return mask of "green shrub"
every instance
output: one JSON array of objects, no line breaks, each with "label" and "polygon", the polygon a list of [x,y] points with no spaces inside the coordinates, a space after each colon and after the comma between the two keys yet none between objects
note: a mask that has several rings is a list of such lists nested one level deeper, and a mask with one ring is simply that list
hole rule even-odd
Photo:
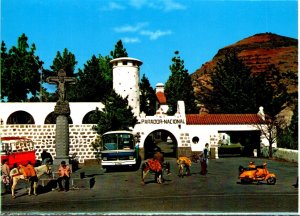
[{"label": "green shrub", "polygon": [[227,145],[223,145],[219,147],[218,148],[218,154],[241,154],[244,148],[240,143],[236,143],[236,144]]},{"label": "green shrub", "polygon": [[[269,158],[269,146],[265,146],[261,148],[261,157]],[[277,149],[276,148],[272,148],[272,154],[274,157],[275,152],[276,154]]]}]

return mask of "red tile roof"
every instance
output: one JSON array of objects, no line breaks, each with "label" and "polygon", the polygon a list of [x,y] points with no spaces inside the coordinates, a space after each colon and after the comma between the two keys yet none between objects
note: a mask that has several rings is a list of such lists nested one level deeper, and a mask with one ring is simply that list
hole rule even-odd
[{"label": "red tile roof", "polygon": [[166,104],[167,102],[165,94],[162,92],[157,92],[156,95],[157,99],[160,105],[161,104]]},{"label": "red tile roof", "polygon": [[214,125],[221,124],[225,125],[230,124],[235,124],[239,125],[246,124],[257,124],[262,122],[260,118],[257,114],[187,114],[186,117],[186,124],[189,125]]}]

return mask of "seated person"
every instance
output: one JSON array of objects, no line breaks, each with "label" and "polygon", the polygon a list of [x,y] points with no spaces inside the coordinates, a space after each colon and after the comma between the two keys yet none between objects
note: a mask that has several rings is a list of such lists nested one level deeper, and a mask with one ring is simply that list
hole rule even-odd
[{"label": "seated person", "polygon": [[249,167],[249,171],[250,170],[256,169],[256,164],[255,166],[254,162],[249,162],[248,169]]},{"label": "seated person", "polygon": [[[67,192],[69,189],[69,182],[71,171],[70,167],[67,165],[65,161],[62,161],[60,166],[59,167],[58,172],[59,178],[57,179],[59,187],[59,191],[61,191],[65,190]],[[62,182],[62,181],[64,180],[65,181],[64,188]]]}]

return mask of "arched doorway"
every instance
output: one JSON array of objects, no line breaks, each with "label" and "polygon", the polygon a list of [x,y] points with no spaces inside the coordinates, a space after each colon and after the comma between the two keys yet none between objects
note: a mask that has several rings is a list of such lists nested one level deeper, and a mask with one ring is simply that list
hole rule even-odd
[{"label": "arched doorway", "polygon": [[161,149],[162,152],[164,152],[164,156],[167,157],[177,158],[177,151],[178,143],[174,135],[170,132],[166,130],[161,129],[151,132],[146,138],[144,144],[144,158],[147,159],[153,157],[153,155],[156,149],[157,148]]},{"label": "arched doorway", "polygon": [[7,124],[35,124],[35,122],[32,116],[32,115],[25,111],[17,111],[13,113],[8,117],[7,122]]},{"label": "arched doorway", "polygon": [[96,108],[96,110],[91,111],[87,113],[84,117],[82,121],[82,124],[98,124],[98,122],[100,118],[100,112],[98,108]]},{"label": "arched doorway", "polygon": [[[56,124],[56,119],[57,115],[53,112],[50,112],[52,113],[48,114],[45,120],[44,124]],[[68,117],[68,122],[69,124],[73,124],[72,118],[69,116]]]}]

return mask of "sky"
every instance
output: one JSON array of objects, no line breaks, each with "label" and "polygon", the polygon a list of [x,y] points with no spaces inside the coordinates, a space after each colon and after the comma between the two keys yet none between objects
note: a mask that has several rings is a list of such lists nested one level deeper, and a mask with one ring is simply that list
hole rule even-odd
[{"label": "sky", "polygon": [[[264,1],[254,0],[250,1],[232,0],[227,1],[193,0],[25,0],[1,0],[1,41],[4,41],[8,49],[17,45],[18,38],[23,32],[28,38],[28,44],[36,44],[36,54],[44,63],[44,68],[49,70],[58,50],[62,53],[65,47],[74,54],[78,63],[76,68],[84,69],[84,64],[94,55],[100,55],[105,56],[110,54],[118,40],[122,40],[123,44],[127,51],[129,57],[136,58],[144,62],[140,68],[140,77],[144,74],[149,80],[151,85],[154,89],[157,83],[165,83],[171,74],[169,67],[172,63],[171,59],[175,56],[174,52],[178,51],[186,69],[191,74],[216,55],[219,49],[256,34],[269,32],[280,35],[298,39],[298,6],[296,0],[276,1],[272,0]],[[53,91],[56,87],[51,84],[48,91]]]}]

